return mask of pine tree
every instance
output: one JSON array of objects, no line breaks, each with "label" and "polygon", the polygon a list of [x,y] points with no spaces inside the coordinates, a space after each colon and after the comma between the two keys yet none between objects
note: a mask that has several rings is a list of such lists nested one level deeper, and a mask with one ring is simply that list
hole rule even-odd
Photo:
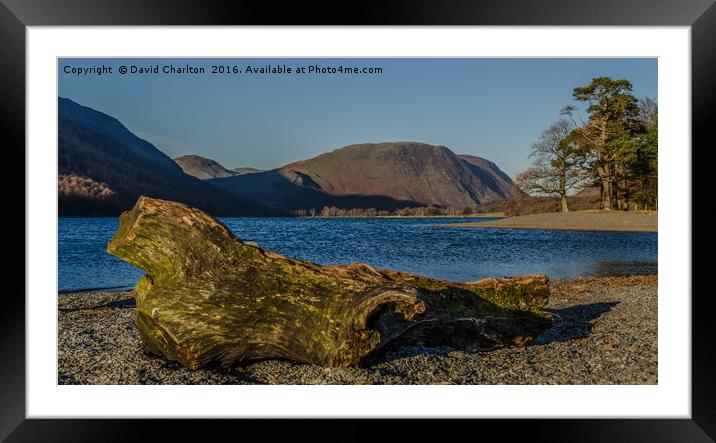
[{"label": "pine tree", "polygon": [[563,114],[569,116],[576,126],[585,148],[593,153],[595,160],[593,164],[594,170],[600,181],[602,192],[602,205],[604,209],[626,209],[627,188],[626,183],[628,176],[622,156],[636,148],[639,142],[637,136],[641,129],[639,118],[639,108],[636,97],[632,93],[632,84],[626,79],[616,80],[609,77],[595,77],[589,85],[574,88],[573,95],[575,100],[587,103],[588,121],[578,125],[574,118],[575,108],[570,106],[563,109]]}]

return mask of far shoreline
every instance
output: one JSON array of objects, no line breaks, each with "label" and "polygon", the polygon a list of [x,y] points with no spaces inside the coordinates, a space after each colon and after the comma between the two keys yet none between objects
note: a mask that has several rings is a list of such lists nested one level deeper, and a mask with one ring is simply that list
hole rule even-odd
[{"label": "far shoreline", "polygon": [[[406,219],[415,218],[502,218],[507,216],[504,212],[486,212],[482,213],[460,214],[412,215],[338,215],[332,216],[316,215],[312,216],[308,215],[211,215],[217,219],[228,218],[279,218],[312,219],[345,219],[349,218],[356,219],[379,218],[402,218]],[[58,215],[58,219],[106,219],[104,218],[118,219],[121,214],[115,215]]]},{"label": "far shoreline", "polygon": [[435,224],[439,227],[460,228],[489,228],[522,229],[567,230],[623,232],[658,232],[658,215],[654,213],[638,213],[619,211],[576,211],[565,213],[550,213],[534,214],[504,218],[494,221]]}]

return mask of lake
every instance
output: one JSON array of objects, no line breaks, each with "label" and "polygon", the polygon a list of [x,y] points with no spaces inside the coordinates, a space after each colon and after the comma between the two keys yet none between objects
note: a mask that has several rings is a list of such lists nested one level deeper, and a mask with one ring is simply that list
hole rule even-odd
[{"label": "lake", "polygon": [[[434,224],[496,220],[492,218],[220,218],[241,240],[257,242],[266,249],[288,256],[307,260],[326,265],[360,261],[378,268],[387,268],[457,281],[468,281],[488,277],[543,273],[555,278],[583,275],[601,276],[657,273],[657,232],[614,232],[505,229],[474,229],[438,227]],[[92,289],[126,289],[134,286],[144,273],[104,251],[118,226],[118,218],[60,218],[58,224],[59,288],[61,292]]]}]

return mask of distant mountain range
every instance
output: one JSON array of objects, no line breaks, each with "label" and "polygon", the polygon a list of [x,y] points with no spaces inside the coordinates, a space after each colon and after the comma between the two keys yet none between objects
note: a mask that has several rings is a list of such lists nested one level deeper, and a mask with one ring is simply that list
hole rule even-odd
[{"label": "distant mountain range", "polygon": [[184,173],[195,177],[204,180],[215,178],[221,178],[258,172],[262,172],[262,170],[249,167],[239,167],[229,170],[224,167],[216,161],[196,155],[186,155],[173,159],[180,166]]},{"label": "distant mountain range", "polygon": [[185,174],[175,162],[148,142],[133,134],[115,118],[64,98],[59,98],[58,145],[58,194],[60,215],[115,215],[132,207],[139,196],[144,195],[183,202],[216,215],[234,215],[267,214],[276,212],[253,200],[223,191],[206,182]]},{"label": "distant mountain range", "polygon": [[197,155],[187,155],[173,159],[180,166],[184,173],[203,180],[214,178],[230,177],[238,174],[232,170],[228,170],[217,162]]},{"label": "distant mountain range", "polygon": [[467,155],[457,155],[448,148],[416,142],[396,142],[351,145],[308,159],[266,171],[245,167],[230,170],[213,160],[194,155],[181,156],[173,161],[150,143],[136,136],[114,118],[64,98],[59,98],[59,179],[58,186],[60,215],[110,215],[131,208],[139,194],[184,202],[216,215],[246,215],[283,214],[287,211],[335,206],[341,208],[372,208],[390,210],[410,206],[470,207],[519,195],[511,179],[493,163],[483,158]]},{"label": "distant mountain range", "polygon": [[239,167],[229,170],[224,167],[216,161],[196,155],[186,155],[173,159],[180,166],[184,173],[200,179],[205,180],[216,178],[222,178],[258,172],[263,172],[259,169],[250,167]]},{"label": "distant mountain range", "polygon": [[249,174],[257,172],[263,172],[263,170],[255,168],[249,167],[238,167],[231,170],[237,175]]}]

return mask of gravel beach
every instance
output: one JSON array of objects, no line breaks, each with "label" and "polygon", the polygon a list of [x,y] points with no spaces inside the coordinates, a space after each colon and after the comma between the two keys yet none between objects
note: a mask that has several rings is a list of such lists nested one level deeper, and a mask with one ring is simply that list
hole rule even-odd
[{"label": "gravel beach", "polygon": [[468,353],[447,348],[404,348],[398,353],[391,354],[371,368],[328,368],[275,360],[258,362],[232,372],[202,370],[192,371],[145,352],[134,323],[134,300],[129,292],[92,292],[59,294],[58,384],[657,384],[657,275],[622,277],[586,277],[551,281],[551,295],[547,309],[554,314],[554,326],[529,346],[481,353]]}]

